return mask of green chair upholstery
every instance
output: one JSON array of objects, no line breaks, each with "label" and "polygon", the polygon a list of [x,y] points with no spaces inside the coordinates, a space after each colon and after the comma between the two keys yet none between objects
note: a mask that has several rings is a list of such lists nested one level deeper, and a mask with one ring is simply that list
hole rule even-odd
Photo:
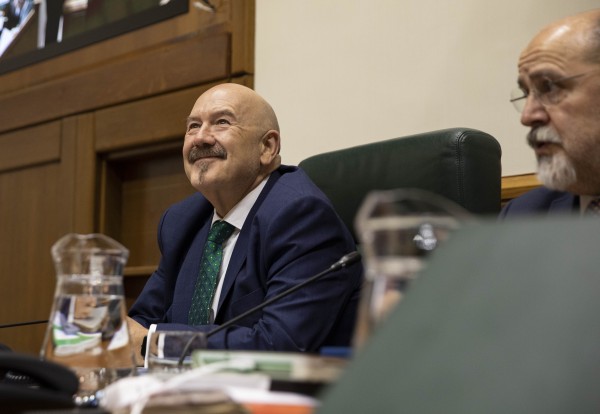
[{"label": "green chair upholstery", "polygon": [[496,139],[485,132],[467,128],[452,128],[367,144],[316,155],[303,160],[299,165],[331,200],[338,213],[356,238],[354,227],[355,216],[366,194],[372,190],[384,190],[400,188],[415,188],[429,191],[441,195],[478,215],[496,215],[500,208],[501,170],[501,148]]}]

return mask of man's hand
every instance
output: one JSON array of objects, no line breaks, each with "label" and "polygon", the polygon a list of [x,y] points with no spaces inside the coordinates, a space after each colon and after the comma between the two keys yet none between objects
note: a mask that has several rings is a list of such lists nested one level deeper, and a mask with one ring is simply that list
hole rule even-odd
[{"label": "man's hand", "polygon": [[147,334],[148,330],[136,321],[129,317],[127,317],[127,322],[132,344],[134,351],[136,359],[136,363],[139,367],[144,365],[144,360],[140,353],[142,342],[144,338]]}]

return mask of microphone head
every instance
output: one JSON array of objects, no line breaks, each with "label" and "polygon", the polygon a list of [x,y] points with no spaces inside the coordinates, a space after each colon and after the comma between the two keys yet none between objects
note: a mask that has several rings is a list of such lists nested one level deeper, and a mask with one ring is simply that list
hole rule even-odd
[{"label": "microphone head", "polygon": [[336,270],[353,264],[357,262],[361,259],[361,255],[358,251],[354,251],[345,255],[334,264],[331,267],[332,270]]}]

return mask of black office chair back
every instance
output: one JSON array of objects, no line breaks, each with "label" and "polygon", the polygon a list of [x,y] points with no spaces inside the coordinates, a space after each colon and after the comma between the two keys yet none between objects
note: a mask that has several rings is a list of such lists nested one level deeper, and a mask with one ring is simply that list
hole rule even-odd
[{"label": "black office chair back", "polygon": [[302,161],[299,165],[329,198],[340,216],[357,240],[354,225],[355,216],[367,193],[373,190],[386,190],[400,188],[417,188],[438,194],[456,203],[472,213],[479,215],[495,215],[499,212],[501,195],[501,149],[497,139],[484,132],[467,128],[453,128],[366,144],[313,156]]}]

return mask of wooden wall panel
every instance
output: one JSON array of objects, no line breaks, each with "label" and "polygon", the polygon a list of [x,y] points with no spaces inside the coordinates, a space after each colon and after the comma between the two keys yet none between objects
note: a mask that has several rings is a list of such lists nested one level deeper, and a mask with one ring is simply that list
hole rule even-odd
[{"label": "wooden wall panel", "polygon": [[0,148],[4,148],[0,153],[0,171],[27,167],[45,163],[56,162],[60,157],[60,136],[61,122],[54,122],[47,124],[34,127],[7,134],[0,134]]},{"label": "wooden wall panel", "polygon": [[199,95],[214,84],[209,84],[131,103],[117,106],[97,111],[95,125],[96,151],[102,153],[168,141],[180,137],[182,144],[185,130],[186,119],[195,101]]},{"label": "wooden wall panel", "polygon": [[[183,199],[195,191],[191,186],[182,170],[182,165],[179,147],[171,154],[162,154],[160,161],[154,160],[147,166],[138,165],[139,169],[136,175],[124,183],[123,187],[121,235],[124,244],[132,247],[132,253],[130,259],[130,266],[157,266],[160,257],[157,242],[157,229],[160,217],[168,206]],[[152,174],[154,168],[157,175]]]},{"label": "wooden wall panel", "polygon": [[68,222],[64,223],[65,228],[78,233],[91,233],[95,231],[95,210],[97,191],[97,157],[94,150],[93,129],[93,114],[87,114],[67,118],[63,120],[62,147],[62,175],[60,179],[64,186],[63,190],[65,194],[64,198],[65,208],[71,209],[72,213],[68,218]]},{"label": "wooden wall panel", "polygon": [[127,302],[130,306],[141,290],[147,278],[156,269],[160,256],[157,241],[157,228],[162,213],[172,204],[195,192],[184,173],[181,151],[181,140],[178,139],[167,143],[153,146],[146,146],[142,149],[112,152],[103,160],[104,181],[102,185],[102,194],[100,231],[116,239],[129,249],[130,255],[125,271],[125,292]]},{"label": "wooden wall panel", "polygon": [[226,79],[219,82],[210,83],[176,92],[96,111],[95,116],[95,141],[96,151],[100,153],[115,151],[180,139],[182,145],[184,136],[186,119],[196,100],[203,92],[223,81],[238,83],[249,87],[253,87],[252,76],[241,76]]},{"label": "wooden wall panel", "polygon": [[[34,127],[14,135],[0,137],[0,154],[12,154],[17,157],[24,147],[34,152],[44,139],[53,144],[46,146],[52,156],[44,162],[32,166],[27,157],[23,157],[23,165],[14,165],[19,159],[13,161],[13,169],[0,172],[0,193],[2,197],[0,208],[0,324],[46,319],[49,315],[55,286],[55,274],[50,249],[54,242],[64,235],[72,213],[70,176],[64,175],[63,150],[69,151],[61,141],[61,128],[54,123],[42,127]],[[46,325],[4,329],[0,331],[0,341],[21,352],[34,353],[39,352]],[[11,138],[22,135],[19,145],[11,145]],[[35,135],[40,131],[45,131],[45,135]]]},{"label": "wooden wall panel", "polygon": [[206,38],[185,39],[178,44],[168,44],[147,53],[127,57],[119,61],[69,77],[49,82],[41,86],[0,96],[0,124],[3,130],[13,129],[32,123],[44,121],[127,101],[164,92],[166,84],[171,90],[213,80],[228,77],[229,37],[226,33]]},{"label": "wooden wall panel", "polygon": [[255,1],[243,1],[243,4],[237,4],[229,9],[231,14],[229,21],[231,22],[232,44],[232,65],[231,70],[233,75],[240,75],[253,73],[255,50],[255,43],[253,40],[255,32]]},{"label": "wooden wall panel", "polygon": [[535,188],[541,185],[535,174],[523,174],[525,175],[507,176],[502,178],[502,190],[501,199],[503,204],[514,198],[518,197],[526,192]]}]

